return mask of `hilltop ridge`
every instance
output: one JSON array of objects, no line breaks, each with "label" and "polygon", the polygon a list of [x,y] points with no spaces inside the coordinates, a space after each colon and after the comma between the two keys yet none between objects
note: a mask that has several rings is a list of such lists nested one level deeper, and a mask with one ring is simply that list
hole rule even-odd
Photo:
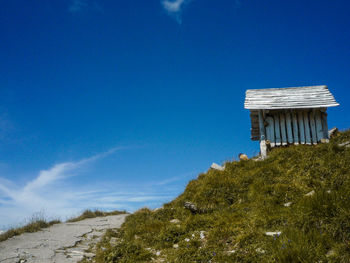
[{"label": "hilltop ridge", "polygon": [[[159,209],[152,210],[144,208],[127,217],[121,229],[108,231],[101,242],[97,244],[95,262],[246,262],[350,262],[350,256],[350,148],[338,144],[350,140],[350,131],[346,131],[331,139],[330,143],[313,146],[300,145],[274,149],[265,161],[240,161],[226,162],[224,172],[211,169],[189,182],[184,192],[174,200]],[[191,210],[184,207],[186,201],[194,205],[197,210]]]}]

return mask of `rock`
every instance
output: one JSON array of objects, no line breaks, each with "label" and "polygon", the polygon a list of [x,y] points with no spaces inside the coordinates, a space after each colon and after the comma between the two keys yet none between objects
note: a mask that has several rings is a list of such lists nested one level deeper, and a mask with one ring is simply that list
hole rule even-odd
[{"label": "rock", "polygon": [[112,237],[110,240],[110,244],[113,245],[115,245],[117,242],[117,238],[116,237]]},{"label": "rock", "polygon": [[335,255],[336,254],[334,250],[332,249],[328,251],[326,255],[326,257],[331,257]]},{"label": "rock", "polygon": [[274,232],[266,232],[265,235],[270,236],[280,236],[281,235],[281,231],[276,231]]},{"label": "rock", "polygon": [[341,147],[342,147],[346,146],[344,147],[350,147],[350,141],[345,141],[347,142],[344,142],[340,144],[337,145]]},{"label": "rock", "polygon": [[258,253],[264,254],[266,251],[260,248],[257,248],[256,251]]},{"label": "rock", "polygon": [[177,219],[174,219],[170,220],[170,223],[177,224],[181,223],[179,222],[181,221]]},{"label": "rock", "polygon": [[328,131],[328,134],[329,138],[332,138],[336,136],[338,132],[338,128],[336,127],[333,128]]},{"label": "rock", "polygon": [[174,248],[176,249],[180,247],[179,246],[178,244],[174,244],[173,247]]},{"label": "rock", "polygon": [[223,166],[221,166],[215,163],[212,163],[211,167],[210,168],[221,171],[224,171],[225,169],[225,167]]},{"label": "rock", "polygon": [[312,196],[316,193],[315,192],[314,190],[313,190],[308,193],[304,195],[306,196]]},{"label": "rock", "polygon": [[205,231],[200,231],[200,238],[202,241],[205,237]]},{"label": "rock", "polygon": [[190,202],[185,202],[184,206],[187,210],[188,209],[194,214],[198,213],[198,209],[196,205]]},{"label": "rock", "polygon": [[[258,156],[251,159],[254,161],[262,161],[265,159],[261,157],[263,156]],[[267,158],[266,156],[265,160]]]},{"label": "rock", "polygon": [[288,202],[284,204],[285,207],[289,207],[292,203],[293,202]]},{"label": "rock", "polygon": [[238,156],[240,161],[245,161],[249,160],[248,156],[246,154],[240,153]]}]

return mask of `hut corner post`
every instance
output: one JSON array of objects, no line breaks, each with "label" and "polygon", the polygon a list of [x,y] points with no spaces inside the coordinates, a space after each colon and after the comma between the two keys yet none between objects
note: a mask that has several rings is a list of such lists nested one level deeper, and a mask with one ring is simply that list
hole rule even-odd
[{"label": "hut corner post", "polygon": [[262,159],[265,159],[267,156],[267,151],[266,140],[265,129],[263,117],[263,111],[261,110],[259,110],[258,114],[259,118],[259,122],[260,140],[260,147],[261,155]]}]

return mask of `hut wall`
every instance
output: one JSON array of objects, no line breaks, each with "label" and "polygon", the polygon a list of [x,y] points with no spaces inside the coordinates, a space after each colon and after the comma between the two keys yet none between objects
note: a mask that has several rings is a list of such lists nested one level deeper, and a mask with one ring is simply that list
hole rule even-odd
[{"label": "hut wall", "polygon": [[[290,144],[317,144],[323,139],[328,139],[327,118],[326,109],[320,108],[316,109],[274,110],[264,110],[262,115],[265,131],[265,137],[270,143],[271,147]],[[258,122],[258,114],[254,114],[254,122]],[[254,137],[258,137],[259,131],[254,132]]]}]

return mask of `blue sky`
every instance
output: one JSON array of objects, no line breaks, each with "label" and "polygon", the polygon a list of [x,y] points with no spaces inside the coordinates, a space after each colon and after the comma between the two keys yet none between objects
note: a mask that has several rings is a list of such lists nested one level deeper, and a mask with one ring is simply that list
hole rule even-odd
[{"label": "blue sky", "polygon": [[137,0],[123,1],[101,0],[37,0],[33,1],[3,0],[0,6],[0,227],[23,222],[35,212],[42,211],[49,217],[66,217],[76,214],[86,208],[123,209],[131,211],[144,206],[156,207],[180,194],[189,180],[208,169],[212,162],[220,163],[237,158],[238,153],[243,152],[251,156],[258,154],[258,143],[250,141],[249,112],[242,107],[246,89],[327,84],[341,106],[329,109],[329,126],[348,128],[350,73],[350,32],[349,1],[322,1],[193,0]]}]

